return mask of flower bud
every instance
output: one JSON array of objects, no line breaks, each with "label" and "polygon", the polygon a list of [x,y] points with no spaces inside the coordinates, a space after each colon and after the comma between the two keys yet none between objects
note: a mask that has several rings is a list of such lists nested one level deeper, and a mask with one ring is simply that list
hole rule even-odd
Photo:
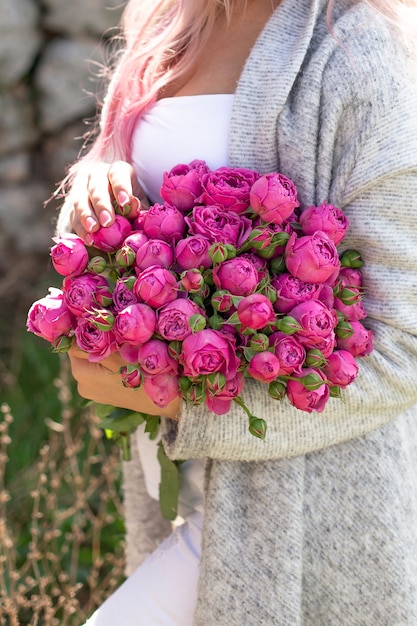
[{"label": "flower bud", "polygon": [[92,257],[89,262],[87,269],[91,272],[95,274],[100,274],[106,270],[107,266],[107,261],[101,256],[96,256]]},{"label": "flower bud", "polygon": [[361,268],[364,264],[358,251],[354,250],[345,250],[340,257],[340,260],[342,267],[355,268]]},{"label": "flower bud", "polygon": [[199,314],[195,314],[190,317],[189,322],[190,327],[193,333],[196,332],[200,331],[206,328],[206,323],[207,325],[206,319],[203,315]]},{"label": "flower bud", "polygon": [[269,385],[269,389],[268,387],[269,394],[272,398],[280,401],[281,400],[285,397],[286,393],[286,385],[283,381],[277,380],[273,380]]},{"label": "flower bud", "polygon": [[225,375],[219,372],[215,372],[206,376],[206,383],[209,390],[213,392],[217,392],[221,390],[225,387],[226,383],[226,379]]},{"label": "flower bud", "polygon": [[262,333],[255,333],[250,337],[249,348],[255,352],[263,352],[269,348],[269,337]]},{"label": "flower bud", "polygon": [[214,292],[211,298],[211,302],[213,307],[215,311],[223,313],[228,311],[232,308],[233,304],[233,300],[232,296],[229,291],[223,290],[219,290]]},{"label": "flower bud", "polygon": [[195,384],[194,382],[185,393],[185,399],[195,405],[201,404],[205,399],[205,390],[203,384],[199,383]]},{"label": "flower bud", "polygon": [[112,293],[107,287],[103,286],[104,287],[98,287],[93,296],[93,299],[95,303],[104,308],[109,307],[113,302]]},{"label": "flower bud", "polygon": [[204,278],[201,272],[197,269],[191,269],[183,272],[180,276],[181,285],[185,291],[192,292],[200,291],[204,285]]},{"label": "flower bud", "polygon": [[311,348],[313,349],[308,350],[306,356],[305,365],[311,367],[320,367],[324,366],[327,362],[323,354],[320,350],[316,348]]},{"label": "flower bud", "polygon": [[214,264],[219,264],[225,261],[229,258],[226,244],[218,242],[211,245],[209,249],[209,255],[211,259]]},{"label": "flower bud", "polygon": [[353,330],[352,326],[347,319],[343,319],[338,322],[338,323],[335,328],[335,333],[337,337],[341,339],[345,339],[353,335]]},{"label": "flower bud", "polygon": [[336,385],[331,385],[333,386],[329,386],[330,396],[331,397],[339,399],[343,398],[342,397],[342,388]]},{"label": "flower bud", "polygon": [[291,316],[287,315],[277,320],[275,324],[277,329],[285,334],[291,335],[302,329],[297,320]]},{"label": "flower bud", "polygon": [[341,300],[344,305],[352,305],[357,303],[363,298],[363,294],[360,288],[353,286],[344,287],[338,291],[335,295]]},{"label": "flower bud", "polygon": [[64,335],[62,335],[56,339],[53,343],[53,351],[58,353],[62,353],[69,352],[67,351],[71,348],[72,342],[72,338],[68,336]]},{"label": "flower bud", "polygon": [[252,415],[249,419],[249,432],[254,436],[262,440],[266,439],[265,438],[267,427],[265,420],[258,418]]},{"label": "flower bud", "polygon": [[142,380],[143,378],[141,370],[139,367],[132,365],[128,365],[120,368],[121,381],[124,387],[138,389],[142,384]]},{"label": "flower bud", "polygon": [[191,387],[192,383],[192,382],[188,377],[184,376],[183,376],[179,378],[179,386],[180,388],[182,393],[187,392],[187,390]]},{"label": "flower bud", "polygon": [[132,266],[136,259],[136,252],[128,245],[124,245],[119,249],[118,249],[115,255],[115,260],[118,266],[122,268],[127,268]]},{"label": "flower bud", "polygon": [[313,391],[319,389],[325,382],[322,377],[318,374],[314,373],[310,373],[302,377],[297,378],[298,381],[302,383],[305,388]]},{"label": "flower bud", "polygon": [[179,357],[181,353],[182,346],[182,342],[180,341],[175,340],[168,343],[168,352],[169,356],[170,356],[176,360],[178,360]]},{"label": "flower bud", "polygon": [[94,309],[90,314],[88,318],[93,325],[100,330],[105,331],[111,330],[114,324],[115,318],[111,312],[106,309]]}]

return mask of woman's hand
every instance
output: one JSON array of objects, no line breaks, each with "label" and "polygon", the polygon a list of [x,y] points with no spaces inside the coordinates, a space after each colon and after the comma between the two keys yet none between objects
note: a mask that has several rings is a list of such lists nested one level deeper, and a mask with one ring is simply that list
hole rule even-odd
[{"label": "woman's hand", "polygon": [[78,393],[85,398],[103,404],[109,404],[117,407],[130,409],[134,411],[177,419],[180,407],[180,398],[176,399],[164,408],[157,406],[149,397],[142,388],[136,390],[127,388],[122,385],[119,373],[120,367],[127,364],[121,358],[119,354],[115,353],[98,363],[88,361],[88,355],[82,351],[74,344],[68,353],[70,360],[73,375],[78,384]]},{"label": "woman's hand", "polygon": [[105,163],[94,165],[89,175],[80,175],[75,181],[67,201],[71,204],[70,213],[70,219],[73,230],[88,244],[92,244],[91,233],[96,231],[101,226],[106,227],[113,223],[115,215],[113,206],[115,202],[123,207],[130,206],[129,216],[134,217],[140,209],[149,209],[149,202],[137,179],[134,169],[130,164],[124,161],[117,161],[111,164]]}]

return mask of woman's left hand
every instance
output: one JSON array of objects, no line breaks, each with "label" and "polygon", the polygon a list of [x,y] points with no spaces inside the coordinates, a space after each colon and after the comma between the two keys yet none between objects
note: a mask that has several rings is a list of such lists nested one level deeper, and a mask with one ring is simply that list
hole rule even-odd
[{"label": "woman's left hand", "polygon": [[119,372],[121,367],[126,364],[117,352],[99,362],[89,362],[87,353],[83,352],[74,344],[68,352],[73,376],[78,384],[78,393],[85,398],[103,404],[109,404],[116,407],[125,408],[144,413],[168,417],[176,420],[179,412],[180,404],[179,398],[162,408],[155,404],[146,393],[143,388],[137,389],[130,389],[123,386]]}]

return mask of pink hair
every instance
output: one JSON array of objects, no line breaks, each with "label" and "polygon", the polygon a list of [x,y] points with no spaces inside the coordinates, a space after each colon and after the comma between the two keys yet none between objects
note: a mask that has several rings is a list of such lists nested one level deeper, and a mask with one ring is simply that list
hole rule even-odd
[{"label": "pink hair", "polygon": [[[129,0],[125,8],[121,24],[123,47],[119,52],[101,112],[99,131],[88,152],[72,166],[66,179],[60,189],[68,188],[75,175],[86,166],[102,161],[110,162],[119,159],[129,160],[132,134],[136,121],[147,107],[161,94],[167,85],[173,83],[192,70],[193,64],[211,31],[219,12],[224,11],[229,20],[235,0]],[[365,0],[372,6],[396,24],[404,32],[411,19],[404,16],[408,10],[412,12],[413,27],[415,28],[417,9],[417,0]],[[328,20],[330,20],[331,10],[336,0],[328,0]]]}]

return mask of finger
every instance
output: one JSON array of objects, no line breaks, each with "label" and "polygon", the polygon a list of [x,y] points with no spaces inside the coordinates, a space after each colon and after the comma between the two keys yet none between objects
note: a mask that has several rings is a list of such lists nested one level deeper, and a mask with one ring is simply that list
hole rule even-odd
[{"label": "finger", "polygon": [[93,239],[91,234],[98,230],[100,226],[98,221],[87,198],[82,201],[81,199],[74,201],[74,203],[70,215],[70,219],[73,231],[84,240],[87,245],[93,245]]},{"label": "finger", "polygon": [[[114,222],[115,214],[113,203],[114,199],[108,179],[108,174],[109,164],[99,164],[94,166],[88,177],[87,182],[88,202],[91,209],[90,215],[96,220],[97,224],[105,227],[110,225]],[[85,228],[88,225],[84,222],[82,222]],[[83,209],[85,212],[85,205]]]},{"label": "finger", "polygon": [[121,207],[130,207],[129,217],[136,216],[140,209],[145,209],[149,208],[149,201],[143,189],[139,183],[133,166],[126,162],[122,161],[116,161],[109,167],[108,176],[109,183],[115,200]]}]

